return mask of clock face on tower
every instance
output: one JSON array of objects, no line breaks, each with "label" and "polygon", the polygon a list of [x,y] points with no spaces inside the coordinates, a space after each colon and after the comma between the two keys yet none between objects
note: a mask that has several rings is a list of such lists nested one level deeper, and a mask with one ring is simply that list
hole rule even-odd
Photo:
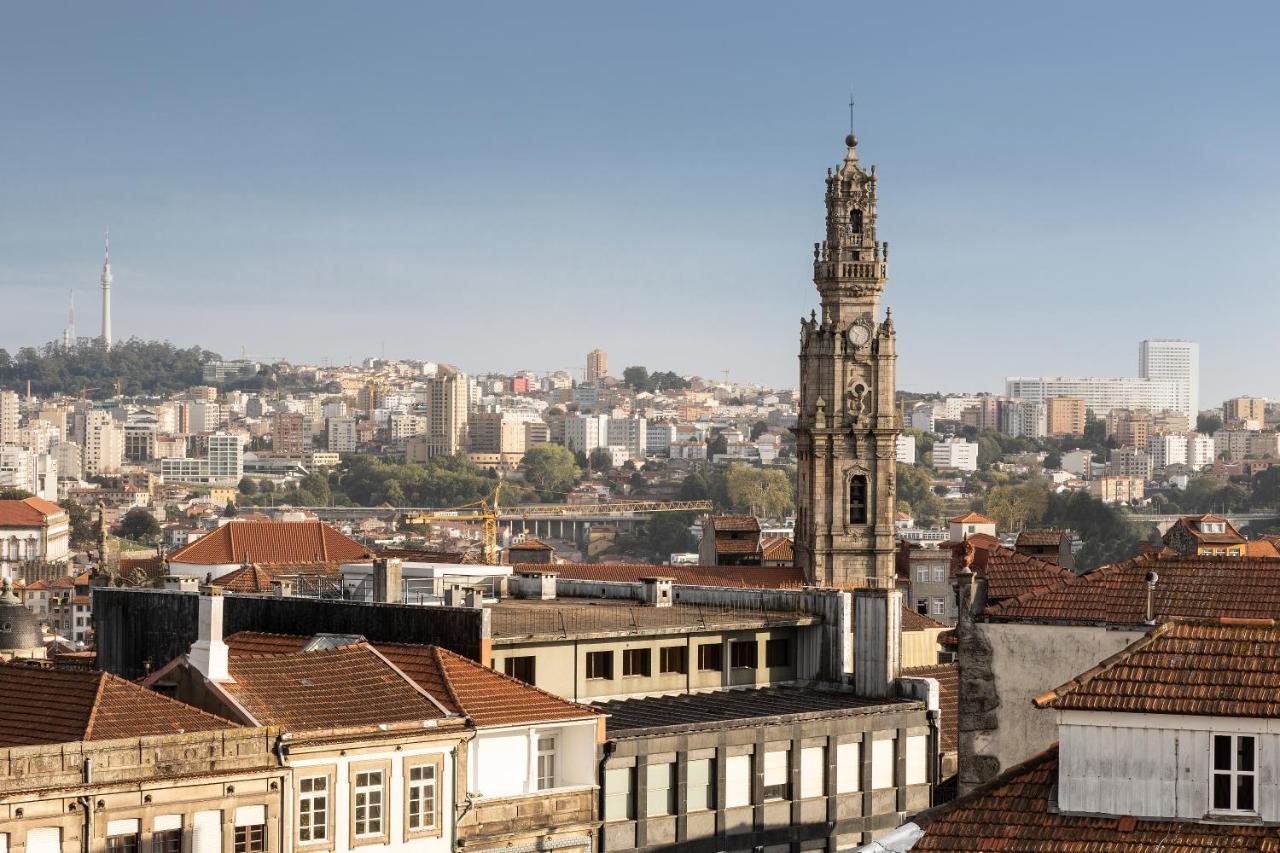
[{"label": "clock face on tower", "polygon": [[866,345],[871,336],[870,329],[865,325],[861,323],[856,323],[849,328],[847,335],[850,341],[853,345],[861,347]]}]

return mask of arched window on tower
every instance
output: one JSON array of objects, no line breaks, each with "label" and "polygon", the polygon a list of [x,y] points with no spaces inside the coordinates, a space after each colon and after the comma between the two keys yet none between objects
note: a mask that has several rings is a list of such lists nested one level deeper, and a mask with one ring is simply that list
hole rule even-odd
[{"label": "arched window on tower", "polygon": [[866,524],[868,520],[868,480],[865,475],[859,474],[851,477],[849,483],[849,524]]},{"label": "arched window on tower", "polygon": [[861,233],[863,222],[863,215],[861,210],[857,208],[851,208],[849,218],[849,229],[851,234],[856,234]]}]

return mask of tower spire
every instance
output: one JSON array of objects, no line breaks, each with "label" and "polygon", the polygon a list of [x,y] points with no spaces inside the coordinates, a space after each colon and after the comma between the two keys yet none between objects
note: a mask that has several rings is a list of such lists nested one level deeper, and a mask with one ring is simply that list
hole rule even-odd
[{"label": "tower spire", "polygon": [[109,260],[109,228],[104,234],[104,263],[101,278],[102,300],[102,332],[101,337],[104,347],[109,350],[112,345],[111,312],[111,288],[113,280]]}]

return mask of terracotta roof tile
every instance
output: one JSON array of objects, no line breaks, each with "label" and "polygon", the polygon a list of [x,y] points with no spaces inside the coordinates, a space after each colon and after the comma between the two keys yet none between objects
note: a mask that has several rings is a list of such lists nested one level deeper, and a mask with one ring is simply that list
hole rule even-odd
[{"label": "terracotta roof tile", "polygon": [[223,565],[233,563],[295,563],[366,560],[373,556],[368,549],[326,524],[316,521],[288,522],[233,520],[170,555],[169,562],[202,565]]},{"label": "terracotta roof tile", "polygon": [[1016,538],[1016,547],[1041,547],[1060,546],[1066,532],[1058,529],[1031,529],[1021,531]]},{"label": "terracotta roof tile", "polygon": [[762,539],[760,548],[763,560],[780,561],[790,562],[794,560],[794,543],[790,538],[783,536],[770,536]]},{"label": "terracotta roof tile", "polygon": [[[1054,564],[1000,545],[974,541],[977,537],[971,537],[969,541],[975,545],[970,569],[986,581],[988,602],[995,602],[1040,589],[1047,589],[1076,576],[1073,572]],[[952,578],[957,574],[962,561],[956,558],[952,564]],[[963,554],[957,549],[956,555]]]},{"label": "terracotta roof tile", "polygon": [[975,524],[996,525],[995,521],[979,513],[970,511],[969,513],[949,519],[949,523],[964,523]]},{"label": "terracotta roof tile", "polygon": [[1158,576],[1154,592],[1154,611],[1156,622],[1174,618],[1216,618],[1220,616],[1248,618],[1280,618],[1280,559],[1233,557],[1152,557],[1143,557],[1100,568],[1083,575],[1070,577],[1047,589],[1032,591],[989,606],[981,618],[1004,621],[1038,621],[1125,625],[1140,625],[1146,621],[1147,573],[1154,570]]},{"label": "terracotta roof tile", "polygon": [[230,656],[229,669],[233,681],[222,686],[231,695],[262,725],[277,725],[293,731],[302,731],[444,718],[446,713],[368,644],[362,642],[337,648],[277,655]]},{"label": "terracotta roof tile", "polygon": [[1280,717],[1280,626],[1273,620],[1226,620],[1170,621],[1152,630],[1149,634],[1075,679],[1034,700],[1037,706],[1061,709],[1271,718]]},{"label": "terracotta roof tile", "polygon": [[760,529],[759,521],[754,516],[732,515],[724,515],[720,516],[711,516],[710,523],[713,530],[719,532],[725,531],[748,532],[758,533]]},{"label": "terracotta roof tile", "polygon": [[958,724],[959,686],[958,665],[952,663],[902,669],[903,677],[935,678],[940,684],[941,743],[943,752],[955,751],[958,747]]},{"label": "terracotta roof tile", "polygon": [[946,629],[948,626],[935,620],[928,616],[904,606],[902,610],[901,630],[906,631],[916,631],[938,629]]},{"label": "terracotta roof tile", "polygon": [[15,500],[0,500],[0,527],[27,527],[44,525],[49,516],[65,515],[65,511],[58,505],[36,497],[30,497],[25,499]]},{"label": "terracotta roof tile", "polygon": [[731,587],[773,588],[792,588],[806,585],[803,570],[790,566],[767,567],[753,566],[658,566],[647,564],[606,563],[592,564],[564,564],[549,565],[543,564],[519,564],[513,567],[516,571],[529,570],[555,571],[561,578],[570,579],[627,582],[639,582],[641,578],[656,576],[671,577],[676,584]]},{"label": "terracotta roof tile", "polygon": [[1015,767],[970,794],[919,815],[914,821],[924,829],[924,836],[916,842],[912,853],[932,851],[1018,851],[1022,853],[1181,853],[1280,850],[1280,827],[1145,820],[1127,816],[1113,817],[1065,815],[1049,808],[1058,777],[1058,750],[1057,746]]},{"label": "terracotta roof tile", "polygon": [[232,728],[236,724],[168,698],[109,673],[41,668],[23,664],[0,665],[0,694],[5,698],[0,704],[0,747],[137,737]]}]

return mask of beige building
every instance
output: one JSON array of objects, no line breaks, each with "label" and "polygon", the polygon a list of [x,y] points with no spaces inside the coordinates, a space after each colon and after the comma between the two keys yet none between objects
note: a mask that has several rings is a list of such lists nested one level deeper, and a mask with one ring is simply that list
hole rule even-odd
[{"label": "beige building", "polygon": [[1107,475],[1087,481],[1089,494],[1105,503],[1114,504],[1132,504],[1143,499],[1145,492],[1144,479],[1140,477]]},{"label": "beige building", "polygon": [[83,450],[82,470],[85,476],[112,476],[120,474],[124,453],[124,429],[112,416],[110,412],[98,408],[87,412],[85,424],[85,444]]},{"label": "beige building", "polygon": [[305,417],[302,413],[278,412],[272,415],[272,448],[275,453],[293,457],[301,457],[309,447],[308,434]]},{"label": "beige building", "polygon": [[1046,400],[1046,421],[1047,433],[1054,437],[1083,436],[1087,415],[1087,407],[1084,398],[1053,397]]},{"label": "beige building", "polygon": [[20,411],[18,394],[14,391],[0,390],[0,444],[18,444]]},{"label": "beige building", "polygon": [[587,357],[585,380],[588,384],[608,375],[608,360],[607,353],[603,350],[598,348],[592,350]]},{"label": "beige building", "polygon": [[1244,428],[1253,429],[1261,429],[1265,423],[1266,407],[1266,400],[1261,398],[1245,397],[1237,397],[1223,402],[1223,418],[1224,424],[1234,424],[1245,422]]},{"label": "beige building", "polygon": [[473,381],[464,373],[442,367],[440,373],[427,381],[427,416],[428,420],[425,441],[422,445],[422,455],[426,458],[442,455],[456,455],[466,451]]}]

